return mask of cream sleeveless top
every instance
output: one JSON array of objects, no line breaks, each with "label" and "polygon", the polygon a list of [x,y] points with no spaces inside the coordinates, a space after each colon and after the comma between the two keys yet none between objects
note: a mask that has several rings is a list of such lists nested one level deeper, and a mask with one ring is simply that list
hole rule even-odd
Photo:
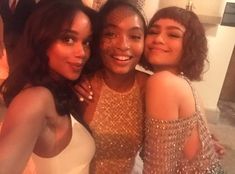
[{"label": "cream sleeveless top", "polygon": [[72,117],[72,126],[73,124],[72,136],[71,140],[69,144],[61,153],[54,157],[50,158],[42,158],[34,154],[32,156],[35,166],[36,174],[89,174],[89,166],[90,162],[92,159],[95,152],[95,144],[93,139],[91,135],[87,129],[80,123],[78,122]]}]

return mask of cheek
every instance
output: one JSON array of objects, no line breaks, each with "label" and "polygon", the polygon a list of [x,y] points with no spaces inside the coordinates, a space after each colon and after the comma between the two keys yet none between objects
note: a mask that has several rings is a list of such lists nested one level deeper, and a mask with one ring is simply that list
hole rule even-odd
[{"label": "cheek", "polygon": [[101,54],[105,54],[106,51],[110,50],[115,48],[115,46],[111,40],[107,39],[101,39],[101,42],[99,43],[100,47],[100,51],[104,53]]},{"label": "cheek", "polygon": [[178,63],[182,57],[183,52],[183,48],[181,43],[178,42],[177,44],[174,44],[174,53],[172,54],[172,58],[174,58],[175,63]]},{"label": "cheek", "polygon": [[48,65],[49,63],[49,68],[53,70],[57,70],[56,71],[60,69],[61,66],[62,68],[62,64],[63,64],[61,60],[57,58],[53,57],[50,57],[49,60]]},{"label": "cheek", "polygon": [[150,39],[148,39],[148,36],[145,40],[144,45],[144,55],[147,59],[149,52],[149,48],[151,45]]},{"label": "cheek", "polygon": [[152,46],[153,44],[154,46],[154,42],[155,38],[156,37],[147,35],[144,41],[144,44],[145,48],[148,47]]},{"label": "cheek", "polygon": [[144,41],[145,48],[146,46],[150,46],[148,45],[150,44],[152,39],[151,38],[151,37],[147,35]]},{"label": "cheek", "polygon": [[90,58],[91,54],[91,49],[89,48],[88,47],[85,51],[86,56],[85,57],[86,61]]},{"label": "cheek", "polygon": [[52,49],[49,49],[47,53],[48,59],[48,63],[50,68],[52,69],[56,69],[58,68],[66,62],[64,61],[66,61],[64,57],[66,57],[63,55],[65,55],[64,51],[61,51],[61,49],[54,48],[50,48]]},{"label": "cheek", "polygon": [[182,56],[183,50],[183,46],[181,42],[175,45],[175,54],[180,58]]},{"label": "cheek", "polygon": [[142,56],[144,52],[144,42],[139,43],[133,44],[131,48],[132,48],[132,53],[135,57],[137,62],[139,61]]},{"label": "cheek", "polygon": [[103,42],[100,42],[99,53],[100,51],[101,58],[103,59],[108,56],[110,56],[113,51],[112,51],[114,48],[112,44],[105,41],[101,41]]},{"label": "cheek", "polygon": [[57,57],[57,54],[55,53],[57,53],[54,48],[49,48],[47,52],[48,62],[50,68],[53,68],[54,66],[54,64],[56,61],[55,57]]}]

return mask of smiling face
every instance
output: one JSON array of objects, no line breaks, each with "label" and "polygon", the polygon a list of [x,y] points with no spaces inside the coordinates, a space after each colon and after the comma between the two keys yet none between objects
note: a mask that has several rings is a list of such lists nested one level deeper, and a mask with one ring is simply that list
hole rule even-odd
[{"label": "smiling face", "polygon": [[178,70],[178,64],[180,59],[181,59],[183,51],[183,39],[185,31],[185,27],[179,23],[171,19],[164,19],[166,18],[155,21],[153,24],[148,30],[145,42],[145,56],[148,61],[152,66],[154,70],[164,69],[165,68],[172,71],[177,72]]},{"label": "smiling face", "polygon": [[133,71],[136,65],[139,61],[141,56],[142,56],[144,44],[144,25],[142,20],[130,7],[126,6],[119,6],[108,14],[104,22],[104,26],[103,30],[101,34],[100,47],[100,53],[105,69],[113,73],[118,74],[126,74]]},{"label": "smiling face", "polygon": [[49,66],[52,71],[60,75],[69,80],[75,80],[79,77],[84,66],[90,55],[90,41],[92,32],[91,31],[91,24],[89,19],[82,11],[78,11],[75,16],[72,24],[70,29],[64,29],[61,33],[59,37],[49,48],[47,52],[47,55],[49,59]]}]

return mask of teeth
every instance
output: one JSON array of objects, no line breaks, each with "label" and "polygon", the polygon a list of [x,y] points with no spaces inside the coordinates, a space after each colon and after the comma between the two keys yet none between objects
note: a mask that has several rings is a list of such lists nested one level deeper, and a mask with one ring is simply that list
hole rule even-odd
[{"label": "teeth", "polygon": [[122,61],[129,60],[131,58],[128,56],[113,56],[114,58]]}]

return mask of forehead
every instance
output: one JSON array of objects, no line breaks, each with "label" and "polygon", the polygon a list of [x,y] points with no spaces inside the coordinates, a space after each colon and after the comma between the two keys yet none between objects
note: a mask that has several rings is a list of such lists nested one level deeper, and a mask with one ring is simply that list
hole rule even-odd
[{"label": "forehead", "polygon": [[77,10],[71,15],[66,16],[66,19],[65,17],[62,25],[62,29],[69,29],[73,27],[73,26],[77,24],[84,25],[91,25],[91,22],[89,17],[84,12],[80,10]]},{"label": "forehead", "polygon": [[72,32],[78,36],[82,38],[85,38],[92,34],[91,23],[89,18],[84,12],[80,11],[76,12],[71,25],[70,27],[65,30],[68,30]]},{"label": "forehead", "polygon": [[104,23],[107,24],[113,24],[118,25],[124,22],[128,21],[128,25],[137,25],[143,28],[144,26],[142,19],[136,11],[130,7],[128,6],[122,5],[124,6],[119,6],[114,9],[107,14]]},{"label": "forehead", "polygon": [[89,17],[83,12],[81,11],[77,11],[74,16],[73,19],[71,28],[82,27],[80,28],[90,26],[91,24]]}]

